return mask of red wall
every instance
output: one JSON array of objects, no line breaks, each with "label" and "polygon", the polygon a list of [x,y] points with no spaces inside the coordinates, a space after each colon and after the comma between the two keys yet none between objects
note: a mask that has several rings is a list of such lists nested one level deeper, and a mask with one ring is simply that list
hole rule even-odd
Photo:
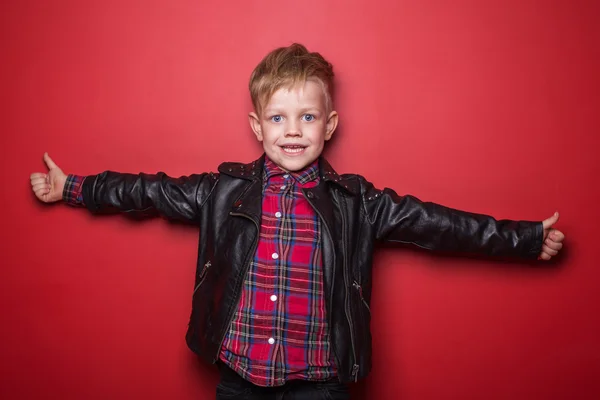
[{"label": "red wall", "polygon": [[371,377],[353,389],[355,399],[588,399],[600,397],[600,335],[598,245],[600,86],[600,3],[593,1],[301,1],[66,1],[19,0],[0,4],[1,75],[1,147],[2,210],[0,288],[0,398],[47,398],[76,399],[162,398],[192,399],[213,398],[217,375],[213,369],[198,362],[183,344],[192,293],[197,231],[160,220],[135,222],[119,217],[98,217],[62,205],[42,206],[29,190],[29,173],[44,168],[40,158],[46,150],[65,171],[86,174],[109,169],[132,172],[163,170],[173,175],[212,170],[223,160],[249,161],[261,154],[245,118],[251,107],[246,84],[253,66],[272,48],[298,41],[325,55],[336,67],[341,125],[326,154],[339,172],[360,172],[378,185],[462,209],[493,214],[499,218],[544,219],[559,209],[567,248],[558,263],[532,268],[531,264],[441,257],[404,249],[386,249],[377,254],[374,272],[373,319],[374,365]]}]

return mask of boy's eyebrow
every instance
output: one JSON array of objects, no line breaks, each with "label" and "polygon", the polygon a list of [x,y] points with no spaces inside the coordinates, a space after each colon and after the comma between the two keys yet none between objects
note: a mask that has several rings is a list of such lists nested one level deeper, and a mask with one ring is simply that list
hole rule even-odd
[{"label": "boy's eyebrow", "polygon": [[[264,109],[264,113],[279,112],[285,111],[285,107],[281,106],[272,106]],[[299,109],[300,114],[301,113],[305,113],[310,111],[315,112],[315,111],[319,113],[320,109],[318,106],[307,106],[309,107],[304,107]]]},{"label": "boy's eyebrow", "polygon": [[306,107],[301,109],[300,111],[303,113],[310,111],[314,111],[318,112],[320,111],[319,107],[313,106],[309,106],[311,107]]}]

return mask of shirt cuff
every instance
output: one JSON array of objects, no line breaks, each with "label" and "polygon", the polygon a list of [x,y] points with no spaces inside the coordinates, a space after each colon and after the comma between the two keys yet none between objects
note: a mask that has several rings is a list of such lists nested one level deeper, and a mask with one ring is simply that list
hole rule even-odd
[{"label": "shirt cuff", "polygon": [[67,204],[75,206],[84,206],[83,198],[82,193],[82,188],[85,177],[83,176],[69,174],[67,177],[64,188],[63,193],[63,199]]}]

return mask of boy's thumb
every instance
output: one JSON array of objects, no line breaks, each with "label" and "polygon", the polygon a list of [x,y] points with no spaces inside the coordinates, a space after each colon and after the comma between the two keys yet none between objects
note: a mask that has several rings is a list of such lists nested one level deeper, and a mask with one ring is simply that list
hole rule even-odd
[{"label": "boy's thumb", "polygon": [[58,168],[58,167],[53,161],[50,157],[47,152],[45,154],[44,152],[44,156],[43,158],[49,170],[50,169]]},{"label": "boy's thumb", "polygon": [[548,229],[554,225],[559,219],[559,213],[557,212],[555,212],[552,216],[543,221],[543,227],[544,229]]}]

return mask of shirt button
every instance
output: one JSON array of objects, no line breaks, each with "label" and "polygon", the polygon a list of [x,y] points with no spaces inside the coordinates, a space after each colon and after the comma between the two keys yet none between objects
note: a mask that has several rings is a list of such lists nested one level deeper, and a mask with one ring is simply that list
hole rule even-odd
[{"label": "shirt button", "polygon": [[268,343],[272,345],[272,344],[276,343],[275,342],[274,338],[269,338],[268,341]]},{"label": "shirt button", "polygon": [[275,295],[271,295],[270,298],[271,301],[274,302],[277,300],[277,296]]},{"label": "shirt button", "polygon": [[275,214],[276,218],[281,218],[282,214],[281,212],[276,212]]},{"label": "shirt button", "polygon": [[284,178],[286,179],[289,178],[289,174],[284,174],[283,177]]},{"label": "shirt button", "polygon": [[282,190],[283,190],[287,187],[284,185],[283,185],[279,188]]},{"label": "shirt button", "polygon": [[273,253],[272,256],[273,259],[278,259],[279,257],[280,256],[276,253]]}]

